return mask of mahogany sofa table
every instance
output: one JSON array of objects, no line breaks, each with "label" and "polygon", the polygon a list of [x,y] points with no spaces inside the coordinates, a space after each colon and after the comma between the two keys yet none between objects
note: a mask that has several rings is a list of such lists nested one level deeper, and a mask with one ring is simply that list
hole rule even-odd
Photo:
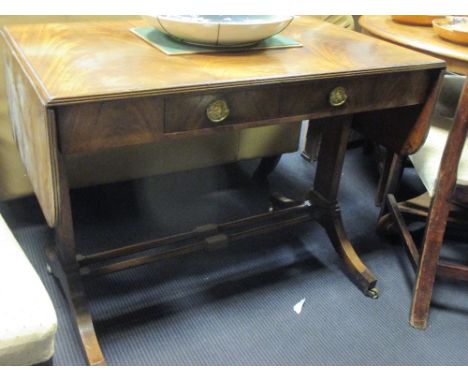
[{"label": "mahogany sofa table", "polygon": [[[411,154],[422,144],[445,65],[443,61],[316,20],[299,18],[283,33],[304,45],[298,48],[167,56],[132,34],[129,29],[143,24],[135,21],[7,26],[3,31],[10,109],[13,128],[23,161],[48,224],[55,230],[55,243],[47,252],[49,265],[60,282],[71,308],[87,362],[92,365],[106,364],[95,333],[82,279],[147,264],[166,256],[222,247],[230,242],[316,219],[324,228],[355,284],[368,296],[377,297],[376,279],[359,258],[347,238],[342,222],[337,197],[348,135],[352,126],[399,154]],[[299,121],[313,119],[313,126],[321,126],[324,131],[313,188],[300,204],[286,204],[269,212],[228,223],[207,225],[190,232],[94,254],[76,254],[65,158],[128,145],[140,145],[158,141],[284,122]],[[139,250],[170,245],[175,247],[142,256]]]}]

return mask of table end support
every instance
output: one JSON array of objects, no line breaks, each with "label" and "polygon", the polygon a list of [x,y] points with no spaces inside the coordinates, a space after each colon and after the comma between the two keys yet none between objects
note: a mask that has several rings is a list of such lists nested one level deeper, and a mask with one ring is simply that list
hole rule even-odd
[{"label": "table end support", "polygon": [[343,260],[346,272],[350,275],[351,279],[366,296],[375,299],[380,295],[376,287],[377,279],[362,261],[349,240],[345,231],[337,198],[348,140],[353,116],[337,116],[314,121],[314,126],[318,126],[322,131],[322,137],[313,189],[309,193],[308,199],[316,209],[316,219],[325,230],[336,251]]}]

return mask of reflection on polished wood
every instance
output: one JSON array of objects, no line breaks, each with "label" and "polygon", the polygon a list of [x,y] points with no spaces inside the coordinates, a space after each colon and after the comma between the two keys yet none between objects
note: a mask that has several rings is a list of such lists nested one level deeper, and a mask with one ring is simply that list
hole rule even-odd
[{"label": "reflection on polished wood", "polygon": [[[376,278],[357,255],[344,230],[337,198],[348,135],[351,127],[359,128],[397,153],[412,153],[423,142],[440,77],[445,68],[443,61],[316,20],[298,17],[284,33],[303,44],[303,48],[175,56],[166,56],[132,34],[129,29],[142,24],[137,21],[9,26],[3,30],[10,62],[7,80],[11,93],[11,115],[17,116],[15,128],[22,156],[48,224],[55,229],[55,245],[48,253],[51,269],[60,281],[75,318],[75,324],[87,363],[106,364],[95,333],[81,277],[114,272],[143,265],[170,256],[177,256],[200,250],[215,250],[242,239],[279,230],[314,219],[324,227],[353,282],[369,297],[377,297]],[[107,149],[167,140],[276,123],[298,121],[309,118],[324,134],[313,188],[304,200],[297,202],[281,197],[274,198],[272,211],[232,222],[205,225],[188,232],[93,254],[76,254],[72,213],[65,162],[70,155],[90,153]],[[230,111],[211,118],[206,114],[210,104],[221,99]],[[273,157],[265,161],[256,176],[262,182],[278,160]],[[329,104],[334,89],[340,89],[338,99]],[[24,117],[29,106],[33,112],[30,119]],[[141,255],[140,251],[151,248],[155,251]],[[388,121],[380,125],[367,122]]]},{"label": "reflection on polished wood", "polygon": [[303,48],[210,54],[199,54],[179,56],[168,56],[147,44],[130,32],[130,28],[144,25],[142,21],[25,25],[7,26],[4,32],[7,40],[11,42],[18,55],[18,59],[28,73],[43,101],[49,105],[157,94],[172,94],[180,92],[233,88],[241,86],[315,79],[319,78],[342,77],[343,70],[356,75],[360,74],[402,71],[406,68],[432,67],[437,68],[442,64],[438,61],[418,54],[321,21],[299,17],[282,33],[303,44]]}]

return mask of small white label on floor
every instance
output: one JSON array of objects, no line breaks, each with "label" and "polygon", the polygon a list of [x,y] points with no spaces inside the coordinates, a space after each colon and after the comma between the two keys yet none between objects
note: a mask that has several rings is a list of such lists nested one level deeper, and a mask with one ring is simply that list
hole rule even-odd
[{"label": "small white label on floor", "polygon": [[293,310],[298,314],[302,313],[301,312],[306,299],[305,298],[301,300],[296,304],[294,305]]}]

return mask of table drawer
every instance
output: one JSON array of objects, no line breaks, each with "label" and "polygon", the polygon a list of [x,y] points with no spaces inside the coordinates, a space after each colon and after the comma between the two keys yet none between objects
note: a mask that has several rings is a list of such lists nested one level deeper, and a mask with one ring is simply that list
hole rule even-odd
[{"label": "table drawer", "polygon": [[[419,104],[424,102],[434,79],[431,72],[414,72],[394,73],[383,75],[371,75],[349,78],[326,79],[289,85],[282,88],[280,95],[280,113],[281,117],[294,116],[302,116],[306,119],[345,114]],[[332,94],[338,95],[333,100]]]},{"label": "table drawer", "polygon": [[58,107],[57,112],[57,122],[59,133],[59,144],[62,151],[70,154],[74,153],[98,151],[102,149],[154,142],[163,136],[164,110],[164,101],[162,97],[140,98],[99,102]]},{"label": "table drawer", "polygon": [[199,95],[170,96],[166,98],[165,126],[164,130],[166,134],[182,132],[192,130],[211,128],[219,126],[225,126],[237,124],[247,124],[253,122],[257,123],[261,125],[263,121],[278,117],[279,103],[279,90],[276,86],[251,90],[221,91]]}]

